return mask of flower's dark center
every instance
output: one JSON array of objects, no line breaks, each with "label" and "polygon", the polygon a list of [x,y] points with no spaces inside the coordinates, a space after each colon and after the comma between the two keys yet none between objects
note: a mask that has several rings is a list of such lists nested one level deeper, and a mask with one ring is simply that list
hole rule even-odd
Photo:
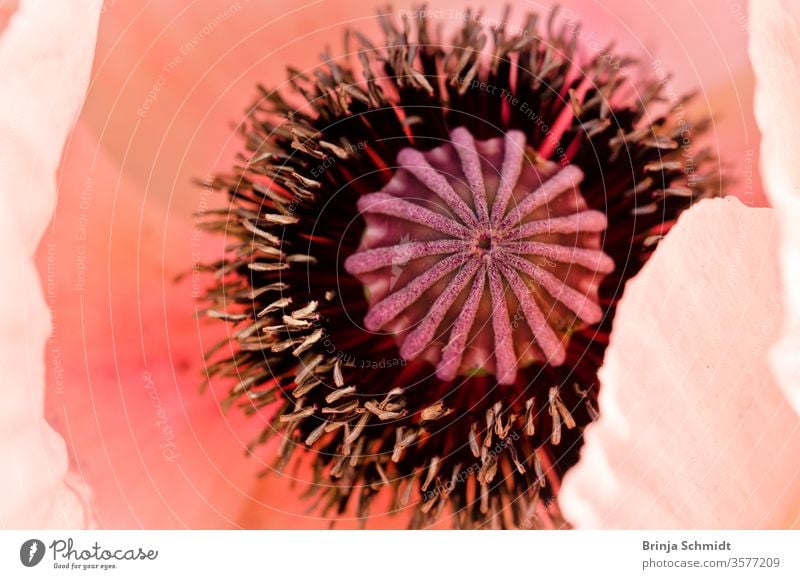
[{"label": "flower's dark center", "polygon": [[558,366],[564,363],[569,335],[575,326],[598,323],[602,317],[596,289],[604,276],[614,270],[614,261],[599,249],[606,222],[603,212],[589,210],[577,187],[584,175],[577,167],[529,160],[523,133],[511,130],[506,137],[477,142],[465,128],[452,131],[451,142],[424,153],[408,148],[400,151],[395,177],[378,192],[362,196],[358,207],[368,221],[359,251],[346,261],[346,268],[366,286],[371,305],[364,321],[368,330],[393,333],[405,359],[423,358],[435,365],[438,378],[447,380],[479,370],[493,373],[501,383],[514,383],[519,367],[536,361]]},{"label": "flower's dark center", "polygon": [[490,253],[493,245],[492,240],[492,235],[491,230],[487,231],[483,231],[476,235],[474,248],[475,247],[478,255],[482,255],[485,253]]},{"label": "flower's dark center", "polygon": [[[306,483],[310,506],[323,516],[358,516],[363,522],[376,508],[411,514],[410,527],[424,528],[443,518],[460,528],[559,527],[563,523],[558,506],[559,480],[578,459],[584,428],[598,416],[599,372],[623,288],[645,263],[682,211],[701,199],[720,194],[717,157],[695,138],[711,124],[691,117],[688,96],[675,99],[633,59],[607,51],[587,50],[571,17],[557,11],[526,15],[518,32],[483,25],[481,15],[470,11],[456,34],[447,38],[430,16],[397,18],[382,8],[379,20],[383,34],[371,39],[362,29],[347,32],[343,58],[325,53],[324,63],[310,74],[291,69],[286,91],[262,88],[241,129],[248,150],[231,170],[209,184],[228,193],[230,210],[209,213],[201,226],[226,237],[226,253],[206,267],[214,273],[207,295],[206,315],[230,324],[225,340],[210,348],[203,375],[215,384],[235,379],[224,402],[257,416],[263,428],[249,449],[273,440],[278,470],[312,463],[314,478]],[[393,502],[374,500],[387,492]]]}]

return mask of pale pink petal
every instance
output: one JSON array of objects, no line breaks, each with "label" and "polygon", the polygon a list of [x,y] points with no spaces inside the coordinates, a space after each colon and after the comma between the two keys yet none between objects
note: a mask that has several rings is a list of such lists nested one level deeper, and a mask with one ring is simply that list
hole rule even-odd
[{"label": "pale pink petal", "polygon": [[731,199],[703,201],[683,216],[639,275],[628,284],[616,318],[610,344],[600,376],[602,387],[599,402],[601,419],[586,429],[586,442],[579,464],[566,475],[559,502],[568,519],[580,528],[779,528],[797,523],[800,503],[800,421],[770,374],[766,354],[777,334],[782,317],[776,254],[778,240],[777,223],[772,210],[745,208],[738,200]]},{"label": "pale pink petal", "polygon": [[83,525],[84,511],[77,491],[68,481],[68,463],[63,440],[44,420],[45,346],[51,327],[45,298],[32,257],[53,211],[56,195],[55,176],[63,145],[83,101],[88,81],[101,2],[93,0],[77,0],[67,3],[49,3],[32,0],[22,2],[0,34],[0,207],[0,245],[4,267],[0,312],[3,323],[0,332],[0,463],[4,472],[0,478],[0,527],[62,527]]},{"label": "pale pink petal", "polygon": [[756,114],[762,133],[762,171],[765,185],[771,204],[777,211],[782,237],[780,248],[781,256],[784,303],[786,313],[781,338],[771,352],[772,368],[779,382],[800,414],[800,98],[800,4],[790,0],[768,0],[751,3],[752,35],[750,45],[750,54],[757,77]]}]

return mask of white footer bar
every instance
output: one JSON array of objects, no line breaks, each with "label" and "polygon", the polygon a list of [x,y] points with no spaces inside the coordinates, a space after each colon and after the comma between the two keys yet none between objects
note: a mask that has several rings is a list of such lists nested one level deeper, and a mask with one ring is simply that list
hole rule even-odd
[{"label": "white footer bar", "polygon": [[737,577],[800,578],[800,531],[480,531],[476,532],[440,531],[416,532],[384,531],[25,531],[0,531],[0,577],[106,577],[110,579],[175,576],[189,572],[202,577],[248,577],[243,573],[257,573],[259,577],[318,577],[326,579],[441,577],[508,577],[511,573],[529,577],[577,577],[582,573],[618,577]]}]

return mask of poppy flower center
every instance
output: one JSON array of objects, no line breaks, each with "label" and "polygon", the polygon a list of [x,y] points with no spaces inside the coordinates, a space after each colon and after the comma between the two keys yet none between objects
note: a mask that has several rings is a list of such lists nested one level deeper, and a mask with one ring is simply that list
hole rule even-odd
[{"label": "poppy flower center", "polygon": [[492,248],[492,231],[483,231],[476,235],[474,247],[478,254],[478,255],[482,255],[486,253],[490,253]]},{"label": "poppy flower center", "polygon": [[211,214],[204,227],[236,240],[213,265],[214,281],[206,294],[208,316],[230,324],[228,340],[212,347],[204,370],[209,380],[237,378],[225,400],[266,421],[252,448],[278,437],[277,466],[314,464],[307,490],[323,516],[341,516],[350,510],[365,523],[383,489],[392,496],[392,511],[413,513],[408,526],[424,529],[444,515],[458,528],[562,527],[558,503],[559,481],[578,459],[584,427],[597,417],[598,375],[624,285],[639,271],[680,214],[699,199],[718,196],[721,182],[716,156],[695,139],[710,123],[670,113],[688,105],[688,96],[673,103],[661,80],[634,73],[630,57],[586,49],[571,21],[555,11],[527,14],[519,32],[482,24],[480,14],[471,12],[454,36],[444,38],[442,24],[422,14],[400,20],[382,9],[379,42],[354,29],[346,37],[346,57],[328,56],[312,74],[292,70],[286,92],[261,88],[243,126],[247,156],[212,184],[228,194],[232,210]]},{"label": "poppy flower center", "polygon": [[368,330],[393,333],[405,360],[424,359],[436,367],[436,374],[442,381],[477,372],[492,373],[500,383],[514,383],[518,368],[535,362],[558,366],[564,363],[570,334],[578,327],[598,323],[604,315],[598,301],[598,285],[614,268],[614,261],[600,249],[607,222],[604,213],[589,209],[578,188],[584,173],[574,165],[563,166],[537,158],[521,131],[511,130],[505,136],[477,142],[465,127],[452,130],[449,142],[425,152],[410,147],[400,151],[394,176],[380,191],[362,196],[357,205],[367,223],[358,251],[346,259],[345,268],[365,285],[369,308],[363,323]]}]

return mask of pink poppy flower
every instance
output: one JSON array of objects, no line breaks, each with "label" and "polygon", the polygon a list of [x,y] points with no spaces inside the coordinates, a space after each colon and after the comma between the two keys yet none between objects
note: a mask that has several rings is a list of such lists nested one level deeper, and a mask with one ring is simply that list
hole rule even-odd
[{"label": "pink poppy flower", "polygon": [[[3,92],[2,123],[13,139],[0,142],[0,172],[7,223],[3,245],[20,272],[7,284],[7,327],[2,355],[4,440],[0,452],[11,473],[0,485],[11,500],[0,511],[0,524],[9,527],[80,526],[88,524],[114,528],[325,527],[331,523],[300,497],[307,470],[258,477],[271,469],[275,443],[246,456],[249,443],[263,430],[265,417],[223,409],[229,384],[215,384],[198,395],[204,353],[226,333],[197,322],[197,296],[206,285],[195,266],[219,259],[228,240],[200,233],[197,226],[220,201],[216,193],[188,186],[190,180],[228,171],[242,145],[234,122],[251,103],[256,82],[279,84],[286,63],[303,70],[315,67],[317,48],[338,44],[344,24],[374,33],[376,3],[285,8],[243,2],[133,6],[126,3],[82,1],[70,10],[43,9],[23,0],[0,32],[0,72],[13,81]],[[798,112],[784,92],[763,87],[796,82],[797,44],[790,27],[799,15],[777,2],[747,19],[721,2],[715,8],[729,20],[705,18],[689,3],[636,11],[615,0],[600,8],[578,1],[569,6],[603,42],[615,38],[620,53],[645,54],[657,77],[668,69],[677,74],[664,84],[674,97],[693,87],[701,89],[694,113],[725,117],[706,138],[722,156],[731,192],[750,205],[765,205],[758,175],[757,135],[752,121],[752,73],[747,62],[745,25],[752,29],[751,54],[759,82],[758,120],[764,137],[764,182],[777,211],[750,208],[733,199],[703,201],[685,213],[627,288],[618,308],[600,376],[599,420],[588,428],[581,458],[537,518],[559,525],[558,510],[575,526],[636,527],[773,527],[797,524],[798,487],[797,368],[790,354],[797,334],[796,247],[789,224],[798,207],[792,194],[791,123],[776,115]],[[388,499],[368,517],[370,528],[406,526],[409,511],[390,517]],[[339,528],[360,524],[353,512],[336,518]],[[100,24],[91,81],[88,75],[97,20]],[[460,9],[443,1],[428,8],[446,13]],[[74,131],[70,131],[88,84],[86,101]],[[34,35],[51,39],[44,47],[29,42]],[[41,91],[56,79],[59,92]]]}]

